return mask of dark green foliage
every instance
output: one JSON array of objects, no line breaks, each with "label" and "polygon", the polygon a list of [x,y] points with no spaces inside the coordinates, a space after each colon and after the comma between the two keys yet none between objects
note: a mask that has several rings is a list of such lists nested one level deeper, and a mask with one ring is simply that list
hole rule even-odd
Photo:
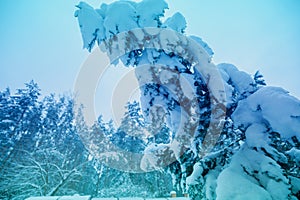
[{"label": "dark green foliage", "polygon": [[257,72],[255,73],[253,78],[256,84],[261,86],[265,86],[266,84],[264,78],[263,80],[263,76],[259,71],[255,71]]}]

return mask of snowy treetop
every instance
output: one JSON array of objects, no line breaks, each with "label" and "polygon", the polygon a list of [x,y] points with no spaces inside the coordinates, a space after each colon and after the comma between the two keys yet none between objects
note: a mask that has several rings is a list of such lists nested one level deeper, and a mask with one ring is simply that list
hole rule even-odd
[{"label": "snowy treetop", "polygon": [[166,9],[168,9],[168,4],[163,0],[144,0],[138,3],[130,1],[117,1],[110,4],[101,4],[100,8],[95,9],[86,3],[81,1],[76,7],[80,9],[75,12],[75,18],[77,16],[80,27],[84,44],[84,47],[90,51],[94,46],[96,42],[101,43],[102,40],[108,39],[117,34],[126,31],[138,28],[152,27],[161,28],[169,28],[181,33],[183,33],[186,27],[186,22],[184,17],[180,13],[176,13],[171,17],[167,18],[165,22],[161,22],[161,17],[163,17]]}]

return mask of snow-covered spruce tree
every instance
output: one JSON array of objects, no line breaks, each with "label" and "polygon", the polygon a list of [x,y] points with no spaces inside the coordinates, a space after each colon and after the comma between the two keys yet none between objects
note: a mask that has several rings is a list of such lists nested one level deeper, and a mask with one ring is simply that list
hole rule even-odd
[{"label": "snow-covered spruce tree", "polygon": [[[179,128],[183,130],[179,138],[186,140],[191,138],[183,133],[189,131],[189,129],[195,129],[195,124],[190,127],[184,125],[191,121],[184,117],[185,122],[180,122],[181,115],[185,113],[191,117],[199,113],[191,111],[191,107],[202,107],[200,114],[203,116],[202,133],[198,138],[203,138],[206,131],[204,127],[209,125],[210,108],[205,105],[209,105],[209,92],[199,72],[195,72],[190,62],[172,52],[166,52],[162,49],[136,49],[121,56],[122,62],[128,66],[136,66],[136,74],[142,87],[142,105],[143,111],[149,123],[157,118],[154,111],[158,105],[164,109],[164,112],[155,112],[159,115],[165,115],[166,119],[162,124],[168,125],[168,129],[177,130],[182,123],[183,125]],[[167,27],[172,28],[181,33],[184,31],[186,24],[182,15],[177,13],[163,24],[159,19],[163,14],[168,5],[163,1],[158,1],[154,2],[148,1],[144,1],[139,4],[124,2],[117,2],[110,5],[102,5],[101,9],[95,10],[83,2],[78,5],[79,10],[74,13],[78,18],[82,30],[85,47],[90,50],[97,40],[99,44],[104,39],[112,37],[111,33],[118,33],[129,28],[119,24],[116,20],[110,24],[105,23],[114,19],[111,13],[116,12],[118,8],[125,12],[126,17],[130,17],[125,21],[131,24],[130,27],[134,28],[151,26],[154,27]],[[152,145],[148,148],[166,148],[166,151],[172,151],[170,160],[176,161],[176,155],[179,161],[179,156],[182,152],[170,147],[170,143],[157,146]],[[202,49],[207,57],[212,54],[211,49],[200,38],[192,37],[198,43],[203,46]],[[188,98],[193,98],[193,94],[190,94],[188,89],[186,95],[180,86],[181,84],[194,85],[191,90],[198,96],[192,101]],[[156,81],[153,83],[142,84],[147,80],[145,75],[149,74],[151,79]],[[149,67],[142,67],[143,63],[149,64],[150,63],[155,64],[157,68]],[[106,46],[106,51],[114,51],[108,42]],[[133,8],[132,6],[141,12],[137,14],[134,10],[127,10],[127,7]],[[84,23],[86,22],[90,24],[93,20],[97,28]],[[142,22],[141,19],[145,19],[145,15],[150,18]],[[100,14],[107,13],[108,16],[104,17]],[[154,168],[157,166],[143,166],[149,168]],[[107,33],[111,34],[97,35],[99,33]],[[146,32],[144,39],[148,37]],[[180,109],[183,105],[185,110]],[[107,26],[106,29],[100,25]],[[182,183],[179,188],[184,187]],[[163,160],[162,165],[166,166]],[[107,30],[112,25],[111,30]],[[160,163],[157,167],[161,168]],[[115,63],[116,59],[111,61]],[[144,26],[139,25],[144,23]],[[133,36],[138,38],[138,35]],[[185,169],[180,170],[185,172]],[[160,125],[157,127],[164,127]],[[171,133],[176,131],[169,131]]]},{"label": "snow-covered spruce tree", "polygon": [[39,124],[38,124],[41,113],[38,103],[38,98],[40,94],[40,90],[35,82],[32,81],[26,84],[26,88],[17,90],[16,94],[10,94],[9,88],[2,92],[1,91],[0,100],[0,124],[1,136],[0,141],[1,145],[0,172],[5,168],[8,161],[12,158],[16,156],[17,150],[20,146],[27,145],[32,145],[27,147],[31,149],[35,146],[31,143],[27,143],[26,140],[35,138],[33,132],[37,132],[39,128]]},{"label": "snow-covered spruce tree", "polygon": [[40,91],[36,83],[32,81],[27,83],[25,89],[18,89],[15,94],[10,94],[8,89],[0,93],[0,143],[1,157],[0,164],[1,168],[0,173],[0,199],[24,199],[30,196],[48,196],[80,193],[84,194],[86,193],[91,194],[93,190],[93,186],[90,182],[93,177],[94,171],[87,159],[87,153],[79,137],[76,133],[74,123],[73,102],[72,98],[65,96],[57,98],[53,95],[47,96],[43,100],[39,100],[39,95]]},{"label": "snow-covered spruce tree", "polygon": [[[295,199],[299,198],[299,168],[297,167],[299,163],[299,141],[300,137],[299,132],[300,123],[299,119],[300,109],[300,101],[289,95],[284,89],[273,87],[263,87],[256,92],[245,99],[240,101],[235,111],[232,115],[235,125],[245,132],[245,140],[241,147],[233,157],[227,168],[222,171],[217,181],[217,199],[229,199],[241,197],[249,199]],[[229,176],[232,181],[231,185],[226,182]],[[245,187],[238,187],[242,183]]]},{"label": "snow-covered spruce tree", "polygon": [[[281,89],[267,86],[258,72],[252,77],[247,73],[239,71],[233,64],[221,64],[217,66],[226,96],[226,102],[219,102],[226,110],[226,116],[219,122],[222,127],[220,137],[216,138],[210,124],[217,119],[211,118],[215,113],[216,94],[210,84],[218,84],[216,76],[209,76],[194,66],[193,59],[188,59],[189,48],[196,52],[199,48],[202,54],[212,58],[213,53],[207,44],[197,37],[189,36],[181,37],[179,34],[184,34],[186,23],[184,18],[179,12],[162,22],[161,18],[168,6],[164,0],[145,0],[138,3],[129,1],[117,1],[111,4],[102,4],[100,8],[96,9],[81,1],[75,14],[78,19],[85,48],[91,51],[97,42],[101,50],[107,53],[114,65],[120,61],[126,66],[135,67],[136,76],[141,86],[141,104],[146,121],[151,125],[151,120],[158,116],[165,116],[165,122],[171,133],[177,133],[182,142],[190,141],[189,146],[175,144],[176,134],[171,136],[169,142],[157,144],[150,144],[145,150],[141,165],[141,170],[166,169],[173,175],[174,189],[181,193],[188,191],[193,199],[294,199],[299,198],[299,173],[300,101]],[[192,121],[197,117],[195,124],[191,123],[189,127],[181,125],[188,121]],[[162,112],[154,112],[158,105],[165,110]],[[175,162],[167,166],[166,160]],[[191,141],[184,139],[191,136],[193,132]],[[214,148],[207,148],[210,144],[214,144]],[[194,48],[196,42],[201,47]],[[192,116],[191,108],[196,110]],[[202,154],[205,149],[212,150]],[[156,152],[156,156],[152,154],[146,152]],[[200,69],[206,64],[201,63]]]},{"label": "snow-covered spruce tree", "polygon": [[146,141],[146,137],[143,133],[143,129],[146,127],[143,116],[140,109],[139,104],[139,103],[135,101],[132,103],[128,103],[126,106],[126,111],[119,128],[115,134],[114,133],[113,138],[111,138],[115,145],[116,145],[122,149],[127,151],[134,152],[142,152],[145,148]]},{"label": "snow-covered spruce tree", "polygon": [[[123,118],[122,117],[121,125],[116,131],[110,122],[106,123],[103,120],[101,115],[91,128],[85,127],[85,124],[79,124],[78,130],[81,130],[81,135],[87,148],[89,149],[91,153],[89,157],[98,174],[97,180],[95,184],[95,192],[92,196],[105,197],[134,197],[138,196],[147,197],[157,197],[166,196],[172,188],[170,181],[170,176],[162,171],[157,171],[146,173],[134,173],[126,172],[114,169],[100,162],[101,160],[114,155],[112,150],[116,147],[122,148],[124,150],[130,152],[142,152],[148,142],[153,142],[153,138],[140,137],[134,133],[139,134],[142,132],[142,128],[146,126],[144,122],[144,118],[141,112],[138,102],[135,102],[126,104],[126,111]],[[84,121],[80,113],[81,118],[78,122]],[[119,159],[118,154],[115,159]],[[135,125],[139,123],[139,127]]]}]

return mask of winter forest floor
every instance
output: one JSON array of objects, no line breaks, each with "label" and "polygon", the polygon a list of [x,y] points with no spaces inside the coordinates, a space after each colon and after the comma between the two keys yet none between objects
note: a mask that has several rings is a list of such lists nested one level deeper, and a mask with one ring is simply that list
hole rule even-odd
[{"label": "winter forest floor", "polygon": [[92,198],[89,196],[55,196],[50,197],[30,197],[25,200],[188,200],[191,199],[186,197],[168,198],[146,198],[136,197],[118,198]]}]

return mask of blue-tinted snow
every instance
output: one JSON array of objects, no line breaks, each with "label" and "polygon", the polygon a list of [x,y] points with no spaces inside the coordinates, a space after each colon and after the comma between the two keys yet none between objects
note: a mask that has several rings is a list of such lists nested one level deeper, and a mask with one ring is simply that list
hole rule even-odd
[{"label": "blue-tinted snow", "polygon": [[[76,10],[75,15],[78,19],[79,27],[80,25],[84,46],[84,47],[90,51],[94,46],[96,41],[99,43],[104,40],[112,37],[112,36],[121,32],[128,31],[136,28],[153,27],[160,27],[162,24],[160,17],[164,16],[165,11],[168,7],[167,3],[163,0],[145,0],[138,3],[127,1],[117,1],[110,4],[102,4],[99,8],[95,9],[86,3],[80,2],[77,6],[78,10]],[[184,20],[179,14],[176,14],[170,23],[171,28],[175,28],[183,31],[185,26],[182,25]],[[180,27],[175,27],[176,22],[175,19],[178,20],[178,24],[180,24]]]},{"label": "blue-tinted snow", "polygon": [[167,26],[165,27],[170,28],[180,33],[184,33],[184,31],[186,28],[186,24],[187,24],[185,19],[183,15],[180,13],[178,12],[173,15],[173,16],[169,18],[164,22],[164,26]]},{"label": "blue-tinted snow", "polygon": [[233,120],[237,126],[242,125],[247,127],[251,124],[257,123],[261,123],[266,125],[270,125],[273,131],[275,131],[281,134],[282,138],[289,139],[295,136],[300,140],[300,101],[294,97],[288,94],[288,92],[282,88],[276,87],[266,86],[268,87],[263,87],[253,94],[244,100],[240,101],[237,108],[233,114]]}]

